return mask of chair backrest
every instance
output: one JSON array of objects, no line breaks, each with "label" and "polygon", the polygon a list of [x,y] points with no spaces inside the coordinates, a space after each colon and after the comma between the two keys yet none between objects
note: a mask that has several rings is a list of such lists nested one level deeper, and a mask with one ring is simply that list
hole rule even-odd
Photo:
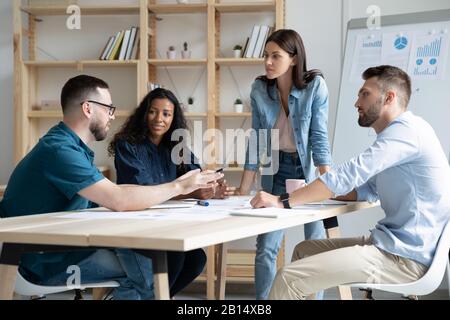
[{"label": "chair backrest", "polygon": [[405,295],[405,296],[414,295],[420,296],[430,294],[438,288],[442,281],[449,261],[450,239],[450,219],[446,224],[440,236],[432,262],[424,276],[417,280],[412,282],[399,284],[389,284],[367,283],[353,283],[349,286],[361,288],[368,288],[398,293]]},{"label": "chair backrest", "polygon": [[448,264],[449,259],[450,241],[450,219],[446,225],[439,239],[437,247],[433,258],[432,263],[427,271],[424,276],[415,282],[421,282],[421,292],[416,293],[416,295],[425,295],[431,293],[438,288],[445,274],[445,271]]}]

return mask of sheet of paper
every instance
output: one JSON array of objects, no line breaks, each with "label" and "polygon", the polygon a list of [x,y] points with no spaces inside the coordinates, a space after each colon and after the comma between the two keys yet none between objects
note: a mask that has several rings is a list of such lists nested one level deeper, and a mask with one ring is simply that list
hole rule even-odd
[{"label": "sheet of paper", "polygon": [[299,207],[294,209],[269,208],[251,209],[240,209],[230,210],[230,215],[235,216],[250,216],[255,217],[276,218],[291,217],[297,215],[312,215],[315,213],[310,209]]},{"label": "sheet of paper", "polygon": [[329,199],[328,199],[320,202],[311,202],[305,205],[338,205],[343,205],[348,204],[353,202],[340,201]]},{"label": "sheet of paper", "polygon": [[[242,208],[246,207],[250,208],[250,200],[253,198],[250,196],[234,196],[224,199],[212,199],[204,200],[209,203],[209,207],[218,207],[239,208],[243,207]],[[198,200],[196,199],[186,199],[182,201],[189,202],[196,204]]]},{"label": "sheet of paper", "polygon": [[362,82],[361,74],[368,68],[377,65],[381,64],[382,42],[382,38],[381,34],[376,35],[372,34],[362,34],[357,36],[352,64],[351,72],[350,77],[350,82]]},{"label": "sheet of paper", "polygon": [[445,73],[448,56],[449,38],[449,33],[432,31],[424,34],[415,33],[415,34],[410,55],[408,73],[412,79],[442,80],[445,76]]},{"label": "sheet of paper", "polygon": [[397,33],[387,33],[383,34],[382,45],[383,43],[382,50],[381,64],[386,64],[395,66],[407,72],[411,49],[412,39],[410,33],[402,32]]},{"label": "sheet of paper", "polygon": [[142,211],[117,212],[109,211],[103,208],[103,210],[97,209],[86,211],[79,211],[66,214],[57,218],[74,219],[101,220],[102,219],[141,220],[165,220],[188,221],[210,221],[219,220],[229,216],[228,212],[211,210],[207,211],[196,207],[195,209],[191,208],[180,209],[162,210],[153,209]]},{"label": "sheet of paper", "polygon": [[195,206],[195,203],[177,200],[170,200],[161,204],[152,206],[150,209],[160,209],[179,208],[191,208]]}]

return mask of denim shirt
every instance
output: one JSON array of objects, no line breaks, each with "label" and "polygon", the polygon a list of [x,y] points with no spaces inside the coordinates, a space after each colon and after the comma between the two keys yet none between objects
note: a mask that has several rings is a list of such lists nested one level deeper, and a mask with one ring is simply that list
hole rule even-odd
[{"label": "denim shirt", "polygon": [[158,146],[147,140],[141,143],[132,144],[124,140],[118,140],[115,149],[115,157],[114,161],[117,174],[117,184],[124,184],[149,185],[157,185],[170,182],[189,171],[201,168],[192,152],[189,154],[191,159],[190,164],[184,165],[182,169],[177,167],[171,160],[171,152],[165,145],[161,144]]},{"label": "denim shirt", "polygon": [[[327,121],[328,123],[328,90],[323,77],[317,76],[301,91],[294,86],[291,91],[288,100],[290,119],[292,125],[297,152],[305,175],[305,179],[309,182],[315,179],[315,167],[319,166],[330,165],[332,163],[328,138]],[[270,98],[267,92],[267,87],[266,83],[260,80],[256,80],[252,86],[251,96],[252,118],[252,128],[257,131],[260,129],[272,130],[280,112],[281,105],[276,85],[269,88],[271,96]],[[247,149],[245,169],[255,171],[260,167],[260,156],[263,148],[270,150],[271,146],[270,135],[270,130],[266,141],[262,141],[258,140],[256,159],[256,163],[250,163],[249,147]],[[273,176],[269,175],[262,175],[262,189],[271,193],[273,181]]]}]

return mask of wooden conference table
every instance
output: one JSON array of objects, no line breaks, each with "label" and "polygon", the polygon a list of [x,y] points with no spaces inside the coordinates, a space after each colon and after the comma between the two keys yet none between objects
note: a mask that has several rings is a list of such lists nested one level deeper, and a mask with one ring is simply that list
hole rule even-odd
[{"label": "wooden conference table", "polygon": [[[4,244],[0,259],[0,299],[12,299],[17,271],[21,255],[26,252],[84,250],[88,247],[101,248],[121,248],[148,249],[153,251],[153,263],[155,294],[156,299],[169,299],[166,251],[185,251],[212,246],[219,245],[219,256],[217,278],[217,298],[223,298],[225,290],[226,243],[269,232],[288,228],[323,219],[327,233],[327,237],[340,237],[337,220],[337,216],[375,206],[366,202],[355,202],[339,205],[331,205],[315,206],[310,214],[276,218],[271,218],[236,216],[225,216],[219,220],[209,221],[144,220],[130,219],[101,219],[96,222],[90,219],[66,219],[58,217],[69,213],[57,213],[0,219],[0,243]],[[341,298],[351,300],[351,295],[348,287],[339,287]],[[214,211],[214,206],[209,206],[210,210]]]}]

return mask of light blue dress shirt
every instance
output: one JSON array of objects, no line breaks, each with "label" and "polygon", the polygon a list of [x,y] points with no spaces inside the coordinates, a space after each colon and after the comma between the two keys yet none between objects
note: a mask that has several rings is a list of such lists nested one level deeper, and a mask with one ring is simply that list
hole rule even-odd
[{"label": "light blue dress shirt", "polygon": [[[294,86],[291,91],[288,99],[289,109],[289,117],[293,130],[297,150],[305,177],[308,183],[316,178],[315,171],[315,166],[332,165],[331,156],[328,138],[328,132],[327,128],[328,120],[328,90],[324,79],[320,76],[316,76],[312,81],[308,83],[306,88],[299,90]],[[251,94],[252,120],[252,129],[256,130],[265,129],[269,130],[268,141],[262,141],[258,139],[257,144],[256,153],[250,154],[250,147],[247,151],[245,170],[257,170],[260,164],[260,158],[261,154],[265,154],[266,150],[271,150],[270,131],[273,129],[280,112],[281,104],[276,85],[269,87],[270,95],[268,95],[266,83],[261,80],[256,80],[253,84]],[[262,175],[262,186],[265,191],[272,192],[273,175]]]},{"label": "light blue dress shirt", "polygon": [[371,230],[374,246],[393,254],[411,259],[428,266],[430,265],[440,236],[446,223],[450,217],[450,168],[440,143],[432,127],[423,119],[407,111],[390,123],[383,131],[378,134],[374,143],[360,155],[324,174],[320,178],[335,195],[344,195],[356,188],[359,200],[375,201],[379,199],[386,217],[378,222],[375,229]]}]

